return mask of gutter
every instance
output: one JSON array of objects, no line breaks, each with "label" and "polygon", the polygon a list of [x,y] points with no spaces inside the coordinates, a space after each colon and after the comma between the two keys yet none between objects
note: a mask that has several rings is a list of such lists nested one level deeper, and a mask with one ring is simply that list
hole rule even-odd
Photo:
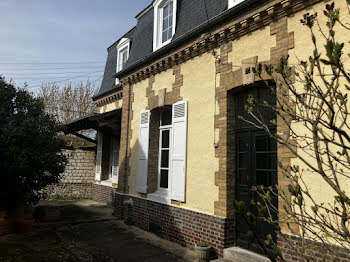
[{"label": "gutter", "polygon": [[188,32],[183,35],[164,47],[156,51],[141,59],[131,66],[113,75],[113,77],[121,79],[123,77],[131,73],[144,65],[149,64],[153,60],[154,60],[160,56],[166,55],[170,51],[178,47],[179,44],[183,45],[185,43],[189,42],[191,39],[210,28],[216,25],[224,22],[225,20],[232,19],[232,17],[237,15],[241,11],[246,10],[246,8],[250,7],[255,4],[270,1],[268,0],[246,0],[240,4],[216,16],[211,19]]},{"label": "gutter", "polygon": [[117,85],[115,86],[109,90],[105,91],[101,93],[99,93],[96,95],[92,97],[93,101],[95,101],[99,99],[109,95],[109,94],[116,93],[114,92],[122,90],[122,86],[121,85]]}]

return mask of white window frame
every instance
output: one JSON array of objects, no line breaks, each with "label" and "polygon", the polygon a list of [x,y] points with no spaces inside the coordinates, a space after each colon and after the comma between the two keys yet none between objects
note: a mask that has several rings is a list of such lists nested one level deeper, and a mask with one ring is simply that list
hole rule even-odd
[{"label": "white window frame", "polygon": [[228,9],[232,8],[232,7],[236,6],[241,3],[245,1],[246,0],[228,0]]},{"label": "white window frame", "polygon": [[[171,183],[172,179],[171,162],[172,142],[172,125],[169,125],[165,126],[160,126],[159,147],[159,151],[158,156],[159,154],[158,165],[158,186],[157,193],[160,193],[161,195],[170,196],[171,194]],[[161,166],[162,146],[162,131],[166,131],[164,130],[169,130],[169,154],[168,173],[168,188],[161,188],[160,186],[161,174],[161,170],[164,169]]]},{"label": "white window frame", "polygon": [[[123,56],[121,55],[125,52],[127,52],[127,60],[129,59],[130,47],[130,39],[126,38],[122,38],[117,46],[117,58],[116,73],[120,72],[123,68],[122,66],[122,62]],[[116,84],[119,84],[119,79],[116,79]]]},{"label": "white window frame", "polygon": [[110,150],[109,159],[109,177],[108,181],[112,181],[113,173],[113,165],[114,155],[113,148],[114,146],[113,139],[111,136],[109,150]]},{"label": "white window frame", "polygon": [[[175,33],[176,29],[177,4],[177,0],[157,0],[153,2],[154,10],[154,27],[153,46],[153,50],[155,51],[161,48],[170,43]],[[163,10],[164,6],[165,6],[171,2],[173,2],[173,21],[172,34],[171,38],[167,41],[163,43],[162,41],[163,25]]]}]

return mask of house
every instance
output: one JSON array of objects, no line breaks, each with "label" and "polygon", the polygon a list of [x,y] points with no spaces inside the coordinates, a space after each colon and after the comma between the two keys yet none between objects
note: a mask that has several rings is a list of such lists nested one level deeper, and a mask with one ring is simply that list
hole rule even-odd
[{"label": "house", "polygon": [[[311,8],[321,14],[326,1],[305,0],[155,0],[136,16],[137,25],[109,47],[104,77],[99,92],[94,98],[100,114],[78,121],[76,129],[94,127],[98,130],[96,175],[93,187],[96,193],[95,199],[113,198],[116,217],[123,219],[131,219],[138,225],[160,233],[168,239],[192,247],[199,241],[207,241],[222,258],[225,249],[235,246],[254,252],[262,252],[247,239],[247,226],[234,214],[234,200],[238,199],[250,203],[250,187],[256,185],[272,186],[278,183],[288,185],[286,178],[276,162],[291,165],[292,156],[285,147],[279,146],[264,132],[249,125],[238,117],[247,115],[244,106],[249,94],[274,104],[276,100],[253,72],[258,63],[277,64],[281,57],[289,55],[291,64],[297,64],[299,59],[305,59],[313,51],[308,30],[300,24],[303,14]],[[271,234],[288,255],[300,246],[300,239],[287,228],[283,228],[286,237],[293,240],[294,246],[284,246],[285,239],[278,238],[272,228],[263,221],[258,221],[259,235]],[[273,111],[267,111],[264,116],[267,121],[277,118]],[[277,132],[285,132],[289,127],[277,122]],[[336,1],[339,9],[346,10],[346,1]],[[290,254],[285,261],[294,261]],[[280,205],[279,212],[284,212]]]}]

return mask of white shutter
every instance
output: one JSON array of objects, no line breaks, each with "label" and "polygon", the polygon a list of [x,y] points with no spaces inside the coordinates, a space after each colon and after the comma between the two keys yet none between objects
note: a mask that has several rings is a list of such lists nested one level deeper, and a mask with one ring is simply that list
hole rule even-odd
[{"label": "white shutter", "polygon": [[187,101],[181,101],[173,105],[173,120],[172,127],[173,125],[172,147],[171,168],[172,172],[171,181],[171,199],[181,202],[185,202],[186,171],[186,162],[187,140]]},{"label": "white shutter", "polygon": [[102,165],[102,159],[103,141],[103,134],[100,132],[98,132],[97,137],[98,135],[97,144],[96,162],[96,169],[95,180],[100,181],[101,181]]},{"label": "white shutter", "polygon": [[137,183],[136,188],[137,192],[146,194],[148,189],[147,185],[148,161],[149,137],[150,115],[150,111],[142,111],[140,117],[140,126],[139,141],[138,162],[138,166]]},{"label": "white shutter", "polygon": [[119,154],[120,144],[118,139],[113,138],[113,150],[112,175],[112,183],[114,184],[118,184],[119,166]]}]

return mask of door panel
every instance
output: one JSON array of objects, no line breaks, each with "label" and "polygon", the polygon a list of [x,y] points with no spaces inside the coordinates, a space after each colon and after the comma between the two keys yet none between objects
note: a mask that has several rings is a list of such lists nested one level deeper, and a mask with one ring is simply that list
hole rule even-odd
[{"label": "door panel", "polygon": [[[274,228],[258,216],[258,212],[252,201],[256,202],[260,201],[258,194],[252,191],[252,187],[256,186],[273,187],[278,183],[277,174],[277,144],[275,140],[271,139],[269,135],[266,131],[256,128],[251,122],[258,124],[252,116],[246,109],[247,99],[253,97],[256,102],[256,106],[253,110],[253,114],[258,115],[263,118],[265,123],[271,123],[272,120],[276,120],[276,114],[270,107],[264,106],[265,101],[270,105],[276,105],[276,96],[272,93],[270,88],[263,86],[256,86],[244,90],[234,95],[235,109],[235,153],[236,179],[235,184],[236,191],[235,196],[237,201],[243,201],[247,210],[256,216],[256,230],[260,239],[265,240],[268,234],[272,235],[273,239],[277,238]],[[261,252],[260,248],[255,244],[253,240],[248,238],[249,227],[239,214],[236,217],[236,245],[258,252]],[[277,198],[272,200],[276,208],[278,203]],[[271,125],[271,132],[275,132],[275,126]],[[277,218],[278,214],[273,214]]]},{"label": "door panel", "polygon": [[[263,218],[259,218],[257,208],[252,204],[252,200],[259,202],[259,195],[252,191],[252,186],[259,186],[263,185],[266,189],[271,186],[274,187],[277,183],[277,168],[276,141],[270,138],[266,132],[254,129],[249,130],[239,131],[236,132],[236,170],[237,174],[236,187],[236,200],[244,202],[246,209],[257,217],[256,222],[256,230],[260,239],[265,240],[268,234],[272,235],[273,239],[277,239],[273,226],[269,225]],[[255,244],[253,243],[253,239],[249,239],[248,232],[250,229],[246,222],[237,214],[236,221],[236,245],[258,252],[261,252],[260,248]],[[277,207],[277,199],[273,199],[273,201]]]}]

